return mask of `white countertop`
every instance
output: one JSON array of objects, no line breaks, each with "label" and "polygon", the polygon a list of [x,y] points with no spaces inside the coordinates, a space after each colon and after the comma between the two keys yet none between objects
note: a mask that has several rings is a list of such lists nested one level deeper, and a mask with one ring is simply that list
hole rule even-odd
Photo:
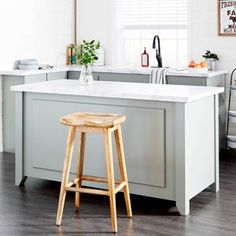
[{"label": "white countertop", "polygon": [[4,71],[0,71],[0,75],[4,75],[19,76],[25,76],[41,74],[47,73],[64,72],[64,71],[66,72],[68,71],[68,67],[67,66],[64,66],[60,67],[54,67],[53,69],[39,70],[22,70],[16,69]]},{"label": "white countertop", "polygon": [[[93,72],[113,73],[130,74],[140,74],[149,75],[153,69],[153,68],[132,67],[116,66],[93,66],[92,69]],[[23,70],[18,70],[0,71],[0,75],[5,75],[24,76],[48,73],[74,71],[81,71],[81,67],[82,66],[78,65],[67,66],[57,67],[56,67],[52,69],[42,70],[33,70],[29,71]],[[166,73],[167,76],[178,76],[199,77],[211,77],[219,75],[227,74],[227,71],[202,71],[198,69],[194,70],[182,69],[169,69]]]},{"label": "white countertop", "polygon": [[194,86],[172,85],[146,84],[114,82],[94,81],[92,85],[88,86],[82,86],[78,80],[56,80],[54,81],[49,81],[38,83],[33,83],[15,86],[11,87],[12,91],[35,93],[59,94],[64,95],[86,96],[93,97],[113,98],[124,99],[147,100],[155,101],[178,102],[189,102],[197,100],[216,94],[222,93],[224,90],[224,88],[218,87],[202,87]]}]

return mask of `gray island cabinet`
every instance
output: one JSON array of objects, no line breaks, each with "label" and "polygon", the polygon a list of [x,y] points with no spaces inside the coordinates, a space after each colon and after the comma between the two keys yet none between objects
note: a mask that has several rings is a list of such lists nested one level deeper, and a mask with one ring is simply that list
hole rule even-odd
[{"label": "gray island cabinet", "polygon": [[[217,192],[219,188],[219,167],[218,163],[219,153],[218,113],[219,109],[217,96],[225,90],[219,87],[205,87],[127,83],[96,81],[91,86],[83,87],[75,80],[60,80],[31,84],[20,85],[12,87],[16,97],[16,169],[15,184],[19,185],[25,181],[27,176],[57,181],[61,179],[68,128],[60,124],[59,120],[61,116],[74,112],[92,112],[119,113],[127,116],[127,120],[122,127],[128,175],[131,193],[176,201],[177,208],[183,216],[190,213],[190,200],[195,196],[208,187]],[[88,136],[85,153],[86,159],[84,173],[89,175],[106,176],[105,167],[104,145],[101,137],[95,134]],[[76,148],[73,159],[71,176],[75,173]]]}]

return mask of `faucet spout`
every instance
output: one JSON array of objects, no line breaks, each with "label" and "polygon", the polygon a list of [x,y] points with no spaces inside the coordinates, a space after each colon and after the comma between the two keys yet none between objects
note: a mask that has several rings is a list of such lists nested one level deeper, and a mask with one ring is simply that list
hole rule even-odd
[{"label": "faucet spout", "polygon": [[[160,39],[158,35],[155,35],[153,39],[153,49],[156,49],[156,58],[158,63],[158,67],[162,67],[162,63],[161,50],[160,43]],[[158,43],[158,47],[156,46],[156,42]]]}]

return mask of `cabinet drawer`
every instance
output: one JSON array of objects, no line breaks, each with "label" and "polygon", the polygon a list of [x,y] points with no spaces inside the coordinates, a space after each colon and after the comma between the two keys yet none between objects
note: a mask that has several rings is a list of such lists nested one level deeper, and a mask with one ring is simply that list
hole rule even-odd
[{"label": "cabinet drawer", "polygon": [[181,85],[199,86],[206,86],[206,82],[207,78],[201,77],[187,77],[171,76],[167,76],[167,82],[168,84]]},{"label": "cabinet drawer", "polygon": [[25,76],[24,81],[25,84],[30,83],[41,82],[46,81],[46,74],[37,74],[39,75],[35,75]]},{"label": "cabinet drawer", "polygon": [[67,79],[71,79],[78,80],[80,76],[80,72],[78,71],[69,71],[67,75]]},{"label": "cabinet drawer", "polygon": [[122,82],[139,83],[148,83],[149,81],[149,75],[132,74],[128,74],[110,73],[96,73],[97,77],[98,75],[98,80],[103,81],[113,81]]},{"label": "cabinet drawer", "polygon": [[47,79],[48,81],[55,80],[63,79],[67,79],[67,72],[55,72],[53,73],[48,73],[47,75]]}]

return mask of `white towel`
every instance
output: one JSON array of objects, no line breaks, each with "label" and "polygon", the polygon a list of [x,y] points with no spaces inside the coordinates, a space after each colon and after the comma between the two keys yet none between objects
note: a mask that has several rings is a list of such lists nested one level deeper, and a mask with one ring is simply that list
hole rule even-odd
[{"label": "white towel", "polygon": [[167,83],[166,78],[166,73],[168,69],[169,68],[154,68],[151,72],[149,79],[149,83],[158,84],[165,84]]}]

